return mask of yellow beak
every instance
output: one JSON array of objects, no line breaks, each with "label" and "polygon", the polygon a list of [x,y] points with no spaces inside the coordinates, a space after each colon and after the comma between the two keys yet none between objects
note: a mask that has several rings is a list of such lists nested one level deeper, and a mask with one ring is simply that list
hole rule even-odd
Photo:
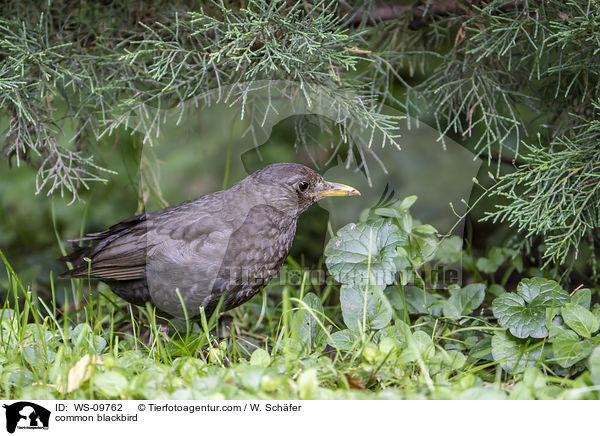
[{"label": "yellow beak", "polygon": [[315,193],[311,194],[311,198],[317,195],[324,197],[343,196],[349,196],[360,195],[360,192],[356,189],[350,186],[338,183],[328,182],[327,183],[326,189]]}]

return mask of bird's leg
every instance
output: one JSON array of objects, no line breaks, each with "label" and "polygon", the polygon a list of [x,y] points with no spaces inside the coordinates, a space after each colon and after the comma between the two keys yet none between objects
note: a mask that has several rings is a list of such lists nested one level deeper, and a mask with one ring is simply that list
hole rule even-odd
[{"label": "bird's leg", "polygon": [[231,337],[230,328],[231,324],[233,320],[233,316],[227,312],[223,312],[219,317],[217,328],[215,329],[216,337],[219,339],[223,339]]},{"label": "bird's leg", "polygon": [[[157,317],[155,322],[156,324],[156,335],[161,336],[164,342],[168,342],[170,341],[168,333],[169,333],[169,325],[167,320]],[[148,327],[141,330],[139,337],[141,341],[150,346],[153,341],[153,329],[151,325],[148,325]]]},{"label": "bird's leg", "polygon": [[169,336],[169,321],[166,319],[161,317],[157,317],[155,318],[157,333],[162,336],[164,341],[168,343],[170,341]]},{"label": "bird's leg", "polygon": [[[156,334],[162,337],[165,342],[169,342],[169,320],[161,316],[151,312],[148,316],[140,316],[141,314],[140,310],[136,307],[132,305],[127,305],[133,321],[134,318],[138,320],[139,336],[139,340],[150,346],[153,341],[152,333],[154,329],[151,327],[155,324]],[[132,323],[127,325],[131,327],[131,333],[133,334],[134,327]],[[141,322],[144,318],[147,322]]]},{"label": "bird's leg", "polygon": [[[231,335],[229,329],[233,318],[230,314],[226,312],[219,315],[217,326],[216,328],[210,331],[210,337],[211,347],[215,349],[220,349],[220,345],[218,340],[223,339],[229,338]],[[223,356],[221,359],[221,363],[226,367],[230,366],[230,362],[226,354],[223,354]]]},{"label": "bird's leg", "polygon": [[[230,366],[230,362],[226,354],[223,354],[223,356],[221,359],[223,366],[228,367]],[[217,349],[221,348],[219,346],[219,343],[216,338],[212,337],[212,347]]]}]

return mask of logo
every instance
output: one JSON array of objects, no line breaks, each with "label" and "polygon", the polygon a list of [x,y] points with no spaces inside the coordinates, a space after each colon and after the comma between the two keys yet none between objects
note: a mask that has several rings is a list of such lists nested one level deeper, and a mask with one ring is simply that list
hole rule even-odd
[{"label": "logo", "polygon": [[6,416],[6,428],[9,433],[14,433],[15,429],[48,429],[50,416],[51,412],[43,407],[31,402],[21,401],[8,405],[4,405]]}]

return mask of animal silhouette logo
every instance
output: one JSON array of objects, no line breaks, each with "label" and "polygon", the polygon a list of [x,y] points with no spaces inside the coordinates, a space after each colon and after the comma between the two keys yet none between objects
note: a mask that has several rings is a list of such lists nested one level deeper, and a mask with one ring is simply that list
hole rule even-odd
[{"label": "animal silhouette logo", "polygon": [[17,428],[22,429],[48,429],[50,416],[51,412],[43,407],[31,402],[22,401],[8,405],[4,405],[6,416],[6,428],[9,433],[14,433]]}]

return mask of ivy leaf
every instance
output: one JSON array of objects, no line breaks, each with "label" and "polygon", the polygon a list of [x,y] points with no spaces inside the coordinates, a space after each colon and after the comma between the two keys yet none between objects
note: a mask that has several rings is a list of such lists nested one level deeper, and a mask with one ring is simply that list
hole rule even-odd
[{"label": "ivy leaf", "polygon": [[522,297],[515,293],[507,293],[495,299],[492,305],[492,310],[500,325],[504,327],[509,328],[511,333],[518,338],[525,338],[530,336],[536,338],[541,338],[547,336],[548,332],[546,327],[545,308],[542,306],[534,306],[528,305]]},{"label": "ivy leaf", "polygon": [[444,316],[449,317],[458,317],[468,315],[480,306],[485,296],[485,284],[472,284],[463,288],[450,290],[451,295],[446,302],[445,300],[442,304]]},{"label": "ivy leaf", "polygon": [[592,333],[596,332],[600,326],[597,318],[590,311],[579,305],[571,303],[568,303],[561,307],[561,315],[565,323],[573,330],[580,335],[586,338],[590,338]]},{"label": "ivy leaf", "polygon": [[526,367],[534,366],[540,355],[540,347],[528,350],[528,341],[524,341],[517,338],[512,338],[505,332],[497,332],[492,339],[492,355],[494,360],[501,360],[500,364],[503,369],[512,373],[519,373],[524,371]]},{"label": "ivy leaf", "polygon": [[[347,327],[355,332],[359,332],[369,328],[378,330],[387,326],[391,320],[392,312],[390,305],[386,300],[381,289],[375,286],[371,286],[367,289],[353,285],[343,285],[340,290],[340,299],[343,318]],[[363,321],[367,323],[363,327]]]},{"label": "ivy leaf", "polygon": [[509,329],[512,334],[519,338],[533,337],[538,338],[546,337],[548,333],[546,326],[546,308],[559,307],[566,303],[569,299],[568,293],[562,289],[556,281],[541,278],[525,279],[520,282],[515,293],[507,293],[498,297],[493,301],[492,310],[500,325]]},{"label": "ivy leaf", "polygon": [[395,259],[397,255],[395,247],[407,243],[407,236],[395,224],[381,218],[368,223],[349,224],[341,228],[336,237],[332,238],[325,249],[326,263],[328,270],[338,282],[345,284],[358,284],[365,283],[367,278],[367,271],[370,271],[369,283],[375,283],[381,285],[387,285],[393,282],[396,271]]},{"label": "ivy leaf", "polygon": [[560,285],[556,281],[538,277],[534,278],[522,280],[517,287],[517,293],[523,296],[526,302],[537,305],[538,304],[548,308],[561,306],[569,301],[569,296],[567,292],[562,289]]}]

